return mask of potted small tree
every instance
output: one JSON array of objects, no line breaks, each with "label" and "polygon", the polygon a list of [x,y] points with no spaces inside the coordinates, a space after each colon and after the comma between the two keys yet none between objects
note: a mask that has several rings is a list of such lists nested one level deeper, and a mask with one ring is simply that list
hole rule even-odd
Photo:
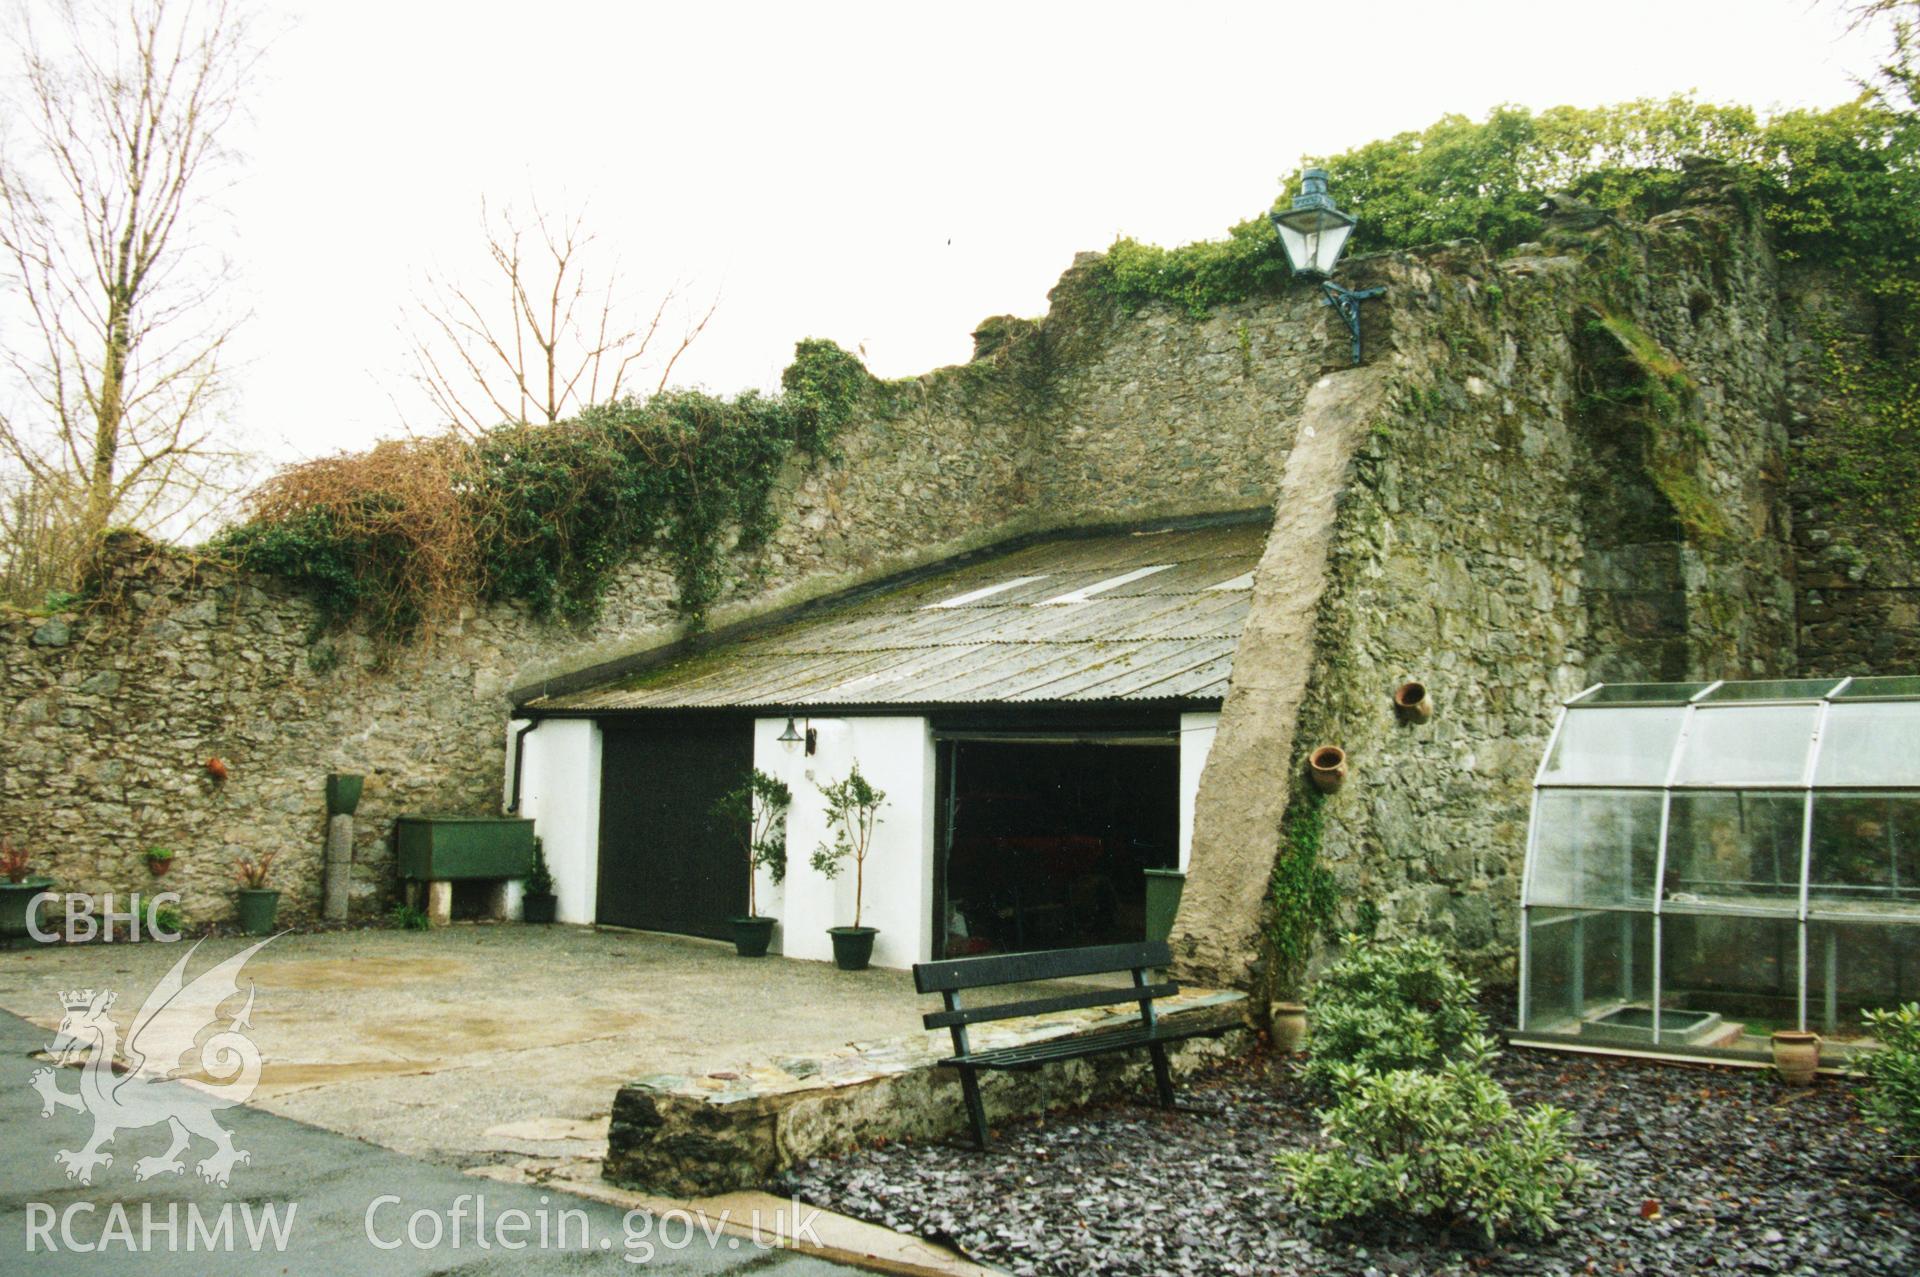
[{"label": "potted small tree", "polygon": [[748,871],[747,914],[728,919],[738,956],[761,957],[767,952],[775,919],[757,914],[757,871],[765,867],[775,883],[783,882],[786,869],[786,816],[792,801],[791,788],[785,783],[755,767],[741,784],[717,800],[710,811],[715,822],[741,833]]},{"label": "potted small tree", "polygon": [[864,863],[869,853],[879,811],[885,801],[885,792],[875,788],[863,777],[856,762],[845,779],[837,783],[818,787],[827,801],[827,819],[835,841],[818,845],[811,858],[812,866],[829,879],[835,879],[851,859],[855,873],[855,904],[853,926],[828,928],[838,968],[854,972],[868,968],[877,929],[862,925],[862,899],[864,883]]},{"label": "potted small tree", "polygon": [[522,903],[524,922],[532,924],[552,924],[557,912],[557,899],[553,889],[553,880],[545,858],[541,839],[535,838],[532,867],[525,881]]},{"label": "potted small tree", "polygon": [[255,858],[243,857],[237,861],[235,876],[239,884],[237,895],[238,920],[244,932],[250,935],[263,935],[271,932],[275,924],[280,891],[266,886],[272,864],[278,853],[267,850]]},{"label": "potted small tree", "polygon": [[0,938],[9,941],[28,935],[29,910],[35,896],[51,888],[51,878],[29,876],[30,858],[26,851],[15,847],[9,836],[0,836],[0,891]]},{"label": "potted small tree", "polygon": [[161,847],[152,847],[144,853],[146,864],[151,874],[156,877],[165,876],[170,869],[176,855],[172,849]]}]

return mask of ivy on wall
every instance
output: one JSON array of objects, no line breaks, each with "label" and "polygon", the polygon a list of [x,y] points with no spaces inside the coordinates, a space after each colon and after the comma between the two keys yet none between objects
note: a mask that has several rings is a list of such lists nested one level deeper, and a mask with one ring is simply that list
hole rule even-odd
[{"label": "ivy on wall", "polygon": [[751,392],[729,399],[688,390],[601,405],[554,424],[506,423],[470,440],[447,438],[384,444],[363,455],[323,459],[283,471],[253,495],[249,520],[220,536],[212,548],[240,566],[286,579],[309,591],[330,625],[363,618],[377,636],[394,640],[474,599],[522,600],[539,616],[590,622],[621,566],[648,547],[662,549],[676,574],[678,610],[697,626],[721,588],[728,536],[747,552],[761,546],[778,523],[770,498],[781,467],[794,450],[816,458],[828,449],[872,380],[858,360],[829,341],[800,342],[776,398]]}]

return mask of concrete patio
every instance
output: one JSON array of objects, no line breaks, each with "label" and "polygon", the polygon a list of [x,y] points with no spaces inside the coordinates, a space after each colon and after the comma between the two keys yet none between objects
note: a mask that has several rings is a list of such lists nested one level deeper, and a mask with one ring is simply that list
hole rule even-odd
[{"label": "concrete patio", "polygon": [[[867,1052],[926,1061],[935,1053],[918,1017],[939,1002],[916,994],[906,971],[840,972],[828,963],[736,957],[729,946],[680,937],[576,927],[462,924],[427,932],[355,931],[278,936],[246,966],[257,987],[252,1036],[266,1058],[253,1106],[464,1169],[594,1162],[605,1156],[610,1111],[618,1088],[639,1078],[670,1076],[696,1087],[732,1089],[761,1076],[843,1071]],[[112,1016],[125,1030],[153,985],[186,950],[183,945],[150,943],[29,948],[0,954],[0,1006],[52,1031],[61,1019],[61,991],[84,987],[118,991]],[[246,946],[241,938],[206,940],[189,965],[188,978]]]}]

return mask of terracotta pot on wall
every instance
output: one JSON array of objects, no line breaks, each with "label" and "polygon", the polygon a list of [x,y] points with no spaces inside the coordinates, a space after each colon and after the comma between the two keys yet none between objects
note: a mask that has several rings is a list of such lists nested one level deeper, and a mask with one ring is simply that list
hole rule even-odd
[{"label": "terracotta pot on wall", "polygon": [[1330,794],[1338,790],[1344,783],[1347,777],[1346,755],[1338,746],[1327,745],[1315,749],[1309,759],[1309,773],[1311,781],[1320,792]]},{"label": "terracotta pot on wall", "polygon": [[1395,712],[1401,721],[1409,724],[1426,722],[1431,718],[1433,711],[1432,701],[1425,685],[1417,681],[1406,681],[1396,691],[1394,697]]},{"label": "terracotta pot on wall", "polygon": [[1820,1038],[1811,1031],[1777,1030],[1770,1036],[1775,1067],[1782,1081],[1787,1085],[1804,1086],[1814,1081],[1819,1062]]}]

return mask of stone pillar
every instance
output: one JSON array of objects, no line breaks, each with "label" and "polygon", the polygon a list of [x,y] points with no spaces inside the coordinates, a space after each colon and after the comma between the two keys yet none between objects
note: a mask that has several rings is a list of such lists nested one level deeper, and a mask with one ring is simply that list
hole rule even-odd
[{"label": "stone pillar", "polygon": [[354,822],[351,814],[334,814],[328,820],[323,880],[323,917],[327,922],[344,922],[348,919],[351,877]]},{"label": "stone pillar", "polygon": [[1255,576],[1249,617],[1235,656],[1230,685],[1197,795],[1187,882],[1170,942],[1176,975],[1184,984],[1246,986],[1259,953],[1258,925],[1276,855],[1292,770],[1303,765],[1293,736],[1313,665],[1318,605],[1324,589],[1339,500],[1347,484],[1351,461],[1386,400],[1390,376],[1384,368],[1369,366],[1323,376],[1309,393],[1282,477],[1274,524]]}]

